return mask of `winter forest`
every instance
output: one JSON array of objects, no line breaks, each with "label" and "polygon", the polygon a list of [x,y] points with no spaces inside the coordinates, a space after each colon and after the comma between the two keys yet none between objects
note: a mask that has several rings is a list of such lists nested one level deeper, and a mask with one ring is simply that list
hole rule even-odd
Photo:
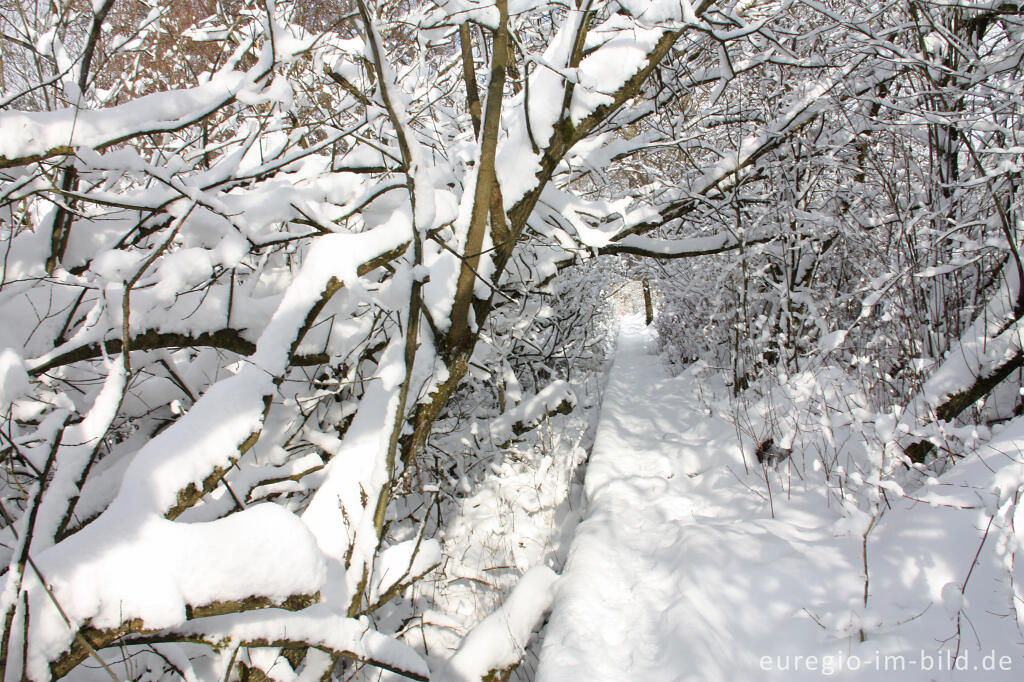
[{"label": "winter forest", "polygon": [[1024,302],[1024,4],[1010,0],[0,0],[0,667],[2,680],[582,682],[742,681],[807,679],[1020,680],[1024,674],[1024,527]]}]

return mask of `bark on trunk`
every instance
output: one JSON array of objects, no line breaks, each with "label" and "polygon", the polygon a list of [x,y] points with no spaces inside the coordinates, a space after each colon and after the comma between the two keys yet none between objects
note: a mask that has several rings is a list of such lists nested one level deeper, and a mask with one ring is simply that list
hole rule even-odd
[{"label": "bark on trunk", "polygon": [[646,277],[642,281],[646,325],[649,326],[652,324],[654,315],[651,291],[649,281]]}]

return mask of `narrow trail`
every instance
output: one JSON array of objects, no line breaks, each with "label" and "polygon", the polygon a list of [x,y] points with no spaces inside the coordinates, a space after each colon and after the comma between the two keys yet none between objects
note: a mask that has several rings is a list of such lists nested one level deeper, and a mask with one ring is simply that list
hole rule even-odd
[{"label": "narrow trail", "polygon": [[739,440],[732,425],[711,415],[691,374],[670,378],[652,349],[653,339],[640,321],[629,319],[623,324],[608,381],[593,449],[585,476],[586,510],[555,593],[554,607],[545,632],[537,678],[540,682],[595,681],[755,680],[769,678],[758,662],[786,641],[813,641],[821,637],[821,629],[794,604],[821,605],[855,595],[859,584],[798,580],[807,557],[813,550],[815,570],[849,573],[849,567],[829,528],[820,527],[820,516],[801,512],[799,504],[789,504],[773,518],[766,499],[750,489]]}]

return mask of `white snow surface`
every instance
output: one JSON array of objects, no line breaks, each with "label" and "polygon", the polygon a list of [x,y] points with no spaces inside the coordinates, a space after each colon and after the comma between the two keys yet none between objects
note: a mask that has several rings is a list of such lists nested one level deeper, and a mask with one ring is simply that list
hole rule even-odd
[{"label": "white snow surface", "polygon": [[510,438],[516,425],[522,425],[526,427],[534,425],[549,412],[558,409],[562,404],[576,405],[577,398],[567,382],[559,380],[551,383],[534,395],[528,397],[513,408],[496,418],[490,421],[490,429],[492,437],[496,442],[502,442]]},{"label": "white snow surface", "polygon": [[24,362],[20,355],[14,350],[10,348],[2,348],[0,352],[0,408],[5,410],[14,399],[27,390],[29,385],[28,376],[25,371]]},{"label": "white snow surface", "polygon": [[[892,480],[877,480],[852,470],[846,484],[886,492],[872,512],[842,499],[843,491],[822,489],[819,461],[802,456],[806,441],[791,442],[793,455],[773,466],[761,466],[753,455],[753,440],[717,414],[725,414],[706,373],[696,366],[671,379],[654,351],[657,338],[637,319],[627,319],[621,329],[585,479],[586,506],[560,580],[555,583],[551,617],[544,632],[537,682],[642,680],[646,682],[809,679],[1019,680],[1024,658],[1020,640],[1020,570],[1013,558],[1020,543],[1014,523],[1024,479],[1024,417],[1013,421],[944,474],[907,493]],[[758,430],[751,410],[745,427]],[[842,462],[855,468],[854,458],[844,453]]]},{"label": "white snow surface", "polygon": [[[355,539],[344,534],[339,499],[356,509],[360,493],[336,494],[343,478],[375,496],[384,479],[377,456],[386,440],[387,415],[396,408],[393,398],[402,374],[398,342],[382,357],[380,371],[351,430],[353,448],[328,465],[324,485],[301,519],[283,506],[259,503],[222,519],[200,523],[181,523],[164,517],[191,485],[197,486],[218,467],[228,469],[246,437],[262,428],[263,399],[273,391],[274,372],[282,372],[300,326],[331,278],[352,284],[359,263],[409,238],[408,222],[398,221],[360,234],[333,234],[321,238],[286,292],[248,362],[235,374],[212,385],[181,419],[149,441],[134,456],[109,507],[86,528],[55,545],[45,538],[33,547],[35,560],[49,584],[45,589],[35,574],[25,574],[25,584],[34,605],[28,636],[33,645],[24,664],[31,679],[45,679],[48,664],[72,643],[75,632],[65,621],[112,629],[124,620],[140,619],[147,628],[162,629],[184,624],[188,608],[257,596],[276,602],[293,595],[321,594],[326,599],[347,587],[330,562],[345,551],[337,542],[359,540],[356,556],[370,555],[372,513],[358,517],[363,533]],[[62,467],[51,483],[57,503],[75,493],[75,480],[116,411],[125,385],[122,371],[112,371],[85,419],[68,428],[56,456]],[[61,505],[42,505],[37,529],[52,536],[60,521]],[[401,668],[412,669],[407,648],[393,642]],[[337,514],[319,514],[321,497]],[[64,610],[58,613],[44,593],[52,593]],[[267,640],[276,638],[275,621],[258,621],[271,628]],[[372,638],[382,638],[366,626],[352,627]],[[358,655],[376,643],[359,639]],[[13,360],[5,360],[12,374],[18,369]],[[3,604],[5,610],[12,593],[6,592]],[[322,627],[304,620],[310,630]],[[391,648],[379,653],[391,657]]]},{"label": "white snow surface", "polygon": [[575,679],[597,680],[699,680],[754,679],[735,676],[745,668],[756,674],[757,639],[778,633],[780,627],[814,628],[812,623],[785,623],[792,614],[772,610],[768,602],[762,618],[735,618],[736,614],[752,608],[746,604],[751,586],[736,580],[738,573],[750,575],[756,564],[773,559],[785,560],[786,543],[773,537],[767,524],[756,533],[738,526],[728,498],[713,492],[730,479],[727,466],[743,471],[742,456],[732,425],[699,411],[695,394],[668,377],[658,358],[647,353],[654,341],[638,320],[626,321],[619,335],[615,360],[610,372],[600,421],[585,480],[587,511],[574,540],[545,635],[537,679],[542,682]]},{"label": "white snow surface", "polygon": [[11,159],[41,155],[54,148],[83,146],[96,147],[142,132],[154,132],[174,129],[202,117],[245,89],[254,87],[253,81],[240,72],[224,70],[202,85],[186,90],[153,93],[122,105],[94,111],[69,108],[48,112],[7,111],[0,113],[0,126],[6,133],[0,140],[0,157]]},{"label": "white snow surface", "polygon": [[464,639],[459,649],[438,676],[442,681],[461,682],[476,682],[492,671],[517,664],[533,630],[550,607],[552,599],[552,589],[559,577],[550,568],[540,565],[532,568],[524,574],[501,607],[478,624]]}]

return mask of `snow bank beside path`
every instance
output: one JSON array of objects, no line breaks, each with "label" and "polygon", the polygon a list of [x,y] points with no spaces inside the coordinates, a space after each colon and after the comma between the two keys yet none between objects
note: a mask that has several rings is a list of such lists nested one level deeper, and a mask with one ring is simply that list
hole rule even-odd
[{"label": "snow bank beside path", "polygon": [[474,682],[497,670],[509,669],[519,664],[532,633],[550,607],[552,596],[552,588],[558,580],[557,574],[546,566],[540,565],[532,568],[523,575],[512,592],[500,607],[476,626],[464,639],[459,649],[435,677],[444,682]]}]

